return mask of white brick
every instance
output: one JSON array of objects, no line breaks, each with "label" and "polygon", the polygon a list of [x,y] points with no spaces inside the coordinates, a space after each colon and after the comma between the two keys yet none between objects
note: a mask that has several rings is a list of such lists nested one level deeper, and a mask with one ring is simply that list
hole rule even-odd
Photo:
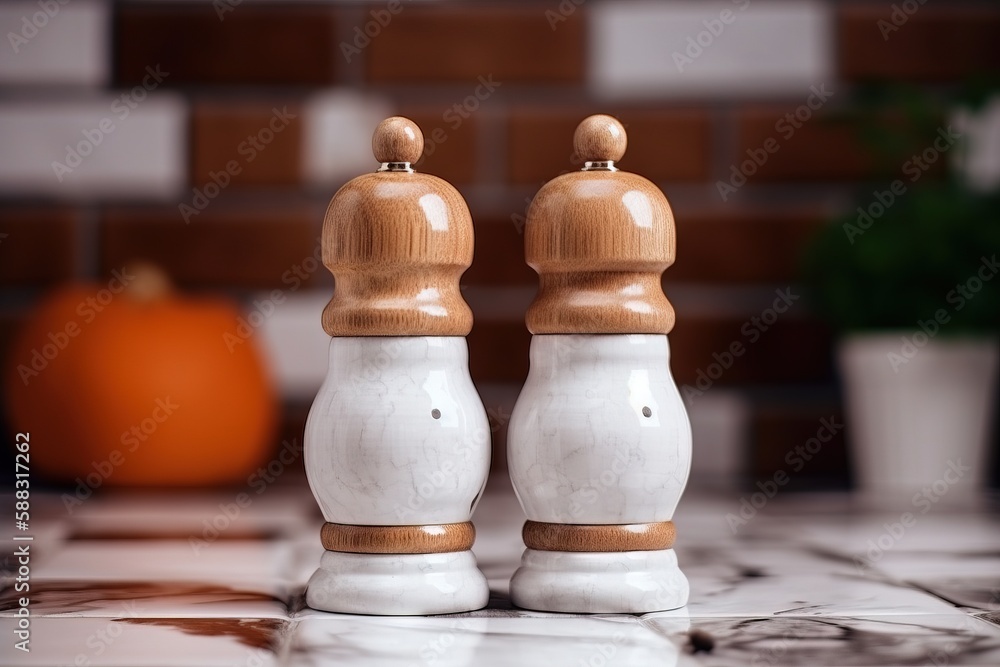
[{"label": "white brick", "polygon": [[75,84],[97,86],[109,81],[109,3],[89,0],[48,0],[42,2],[20,1],[0,3],[0,29],[4,42],[0,47],[0,84]]},{"label": "white brick", "polygon": [[979,191],[988,192],[995,190],[1000,184],[1000,96],[994,96],[989,102],[975,112],[971,112],[967,109],[961,109],[952,115],[953,130],[963,136],[952,158],[959,174],[963,176],[967,185]]},{"label": "white brick", "polygon": [[749,450],[747,435],[749,431],[749,408],[746,400],[741,393],[713,388],[698,396],[689,396],[685,402],[688,410],[694,443],[691,477],[701,488],[729,489],[736,488],[745,472],[746,455]]},{"label": "white brick", "polygon": [[[286,300],[276,306],[273,314],[260,326],[258,342],[262,347],[274,380],[283,397],[308,400],[314,397],[327,372],[329,337],[322,328],[321,313],[333,295],[330,289],[317,289],[294,294],[287,294]],[[262,301],[269,299],[271,295],[270,291],[257,297]]]},{"label": "white brick", "polygon": [[[737,0],[729,1],[659,3],[622,1],[596,3],[590,15],[591,45],[591,85],[595,94],[613,97],[634,97],[704,95],[717,96],[796,93],[831,79],[834,68],[832,60],[833,17],[825,3],[806,0],[795,2]],[[689,46],[694,57],[678,66],[675,53],[686,58]],[[727,25],[720,22],[720,14],[728,10]],[[719,34],[713,36],[706,22]]]},{"label": "white brick", "polygon": [[[176,195],[186,181],[187,107],[180,97],[172,94],[152,93],[132,109],[122,103],[120,97],[103,97],[97,100],[75,101],[24,101],[0,103],[0,135],[5,138],[0,156],[0,193],[21,195],[50,195],[80,198],[107,197],[170,197]],[[72,166],[76,161],[67,157],[71,149],[88,154],[68,173],[57,173],[56,163]]]},{"label": "white brick", "polygon": [[372,133],[380,121],[393,114],[391,107],[382,99],[362,96],[348,91],[331,91],[319,94],[307,100],[304,112],[304,171],[307,181],[320,186],[336,185],[362,173],[373,171],[378,167],[372,154],[371,141]]}]

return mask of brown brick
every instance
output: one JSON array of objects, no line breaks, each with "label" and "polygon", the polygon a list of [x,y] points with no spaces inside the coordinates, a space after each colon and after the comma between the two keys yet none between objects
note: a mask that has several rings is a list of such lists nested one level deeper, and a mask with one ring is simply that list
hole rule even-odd
[{"label": "brown brick", "polygon": [[[831,344],[829,331],[821,322],[789,314],[779,315],[775,323],[757,325],[748,318],[716,318],[700,316],[686,316],[682,309],[678,309],[676,326],[670,335],[672,371],[679,385],[688,384],[700,389],[696,383],[705,374],[713,385],[805,383],[827,381],[831,375]],[[718,371],[711,367],[719,363],[716,354],[724,358],[734,343],[740,343],[745,351],[733,359],[729,368]]]},{"label": "brown brick", "polygon": [[677,214],[677,261],[664,274],[664,286],[685,282],[714,283],[772,283],[791,284],[799,279],[799,264],[806,247],[825,221],[820,214],[770,214],[756,212],[739,214]]},{"label": "brown brick", "polygon": [[543,11],[536,7],[470,6],[459,8],[420,7],[408,4],[372,41],[366,52],[368,77],[375,82],[461,82],[469,85],[471,93],[479,77],[490,77],[502,85],[517,83],[578,83],[583,81],[586,61],[585,27],[581,9],[552,29]]},{"label": "brown brick", "polygon": [[[853,119],[845,116],[812,117],[802,122],[790,121],[785,115],[795,113],[795,106],[752,109],[742,112],[739,123],[739,151],[731,163],[746,176],[748,182],[823,180],[856,180],[872,176],[876,164],[864,146],[860,143],[857,125]],[[753,155],[766,155],[766,161],[759,167],[751,160]],[[732,166],[727,166],[725,177],[732,182]],[[773,146],[777,146],[776,152],[768,151]]]},{"label": "brown brick", "polygon": [[[181,286],[218,288],[233,287],[260,289],[274,288],[287,289],[294,286],[293,270],[314,254],[319,234],[319,223],[317,213],[309,206],[237,207],[215,202],[188,223],[184,223],[176,208],[136,209],[113,209],[104,214],[101,226],[101,267],[108,272],[136,259],[148,260],[164,268],[175,282]],[[306,274],[306,284],[329,277],[320,265],[318,270]],[[306,266],[315,265],[310,258]]]},{"label": "brown brick", "polygon": [[488,320],[477,320],[468,338],[470,357],[470,371],[475,382],[514,382],[523,383],[527,375],[529,346],[531,337],[522,320],[503,322]]},{"label": "brown brick", "polygon": [[69,209],[47,208],[5,208],[0,209],[0,287],[31,287],[46,286],[70,279],[74,275],[76,264],[75,256],[77,213]]},{"label": "brown brick", "polygon": [[451,112],[451,107],[433,108],[403,108],[400,113],[418,124],[424,135],[425,145],[423,157],[416,165],[417,170],[437,176],[455,184],[467,184],[475,181],[477,168],[477,125],[475,115],[470,115],[466,118]]},{"label": "brown brick", "polygon": [[993,73],[1000,67],[1000,11],[995,7],[946,7],[922,5],[902,23],[905,14],[893,8],[903,3],[887,3],[875,6],[851,5],[840,8],[838,32],[839,65],[842,76],[849,79],[884,78],[889,79],[934,80],[962,79],[976,73]]},{"label": "brown brick", "polygon": [[[199,187],[211,180],[210,172],[223,173],[232,179],[232,186],[293,185],[300,183],[302,134],[301,123],[301,109],[293,104],[263,104],[208,103],[196,105],[192,118],[192,141],[191,156],[192,182]],[[230,172],[225,171],[232,162],[236,167]]]},{"label": "brown brick", "polygon": [[[831,375],[831,345],[829,332],[825,326],[815,320],[784,315],[764,331],[748,335],[741,330],[749,318],[690,316],[678,311],[678,322],[670,336],[671,348],[671,368],[678,385],[689,384],[696,387],[700,370],[707,374],[713,372],[709,367],[717,361],[713,354],[724,355],[734,342],[740,342],[746,350],[716,379],[712,377],[712,386],[759,384],[809,383],[827,381]],[[527,375],[530,335],[520,319],[510,322],[478,319],[469,337],[470,361],[473,377],[478,382],[522,382]]]},{"label": "brown brick", "polygon": [[166,75],[164,85],[199,84],[271,84],[322,85],[335,81],[334,65],[336,52],[334,19],[330,8],[299,6],[256,6],[244,3],[221,15],[216,14],[215,3],[185,4],[142,4],[120,5],[114,23],[117,44],[115,63],[117,81],[122,84],[141,84],[147,67],[159,67]]},{"label": "brown brick", "polygon": [[472,265],[463,277],[463,284],[500,285],[534,285],[537,281],[537,274],[524,263],[524,237],[517,225],[510,220],[477,220],[475,222],[475,257]]},{"label": "brown brick", "polygon": [[[24,322],[24,314],[16,314],[9,312],[0,312],[0,375],[5,380],[0,383],[0,433],[4,437],[9,436],[13,430],[7,410],[9,403],[6,399],[5,393],[7,384],[6,379],[9,373],[13,371],[12,367],[11,348],[20,328]],[[0,485],[5,484],[12,485],[13,475],[6,479],[4,474],[0,472]]]},{"label": "brown brick", "polygon": [[[848,486],[850,478],[849,457],[845,442],[844,419],[838,405],[823,402],[815,403],[788,402],[784,403],[770,403],[757,407],[752,421],[753,449],[751,460],[751,474],[754,482],[772,480],[778,471],[783,471],[789,478],[782,490],[814,490],[817,486],[843,488]],[[822,443],[818,435],[829,441]]]},{"label": "brown brick", "polygon": [[[620,164],[623,169],[639,174],[655,182],[706,180],[710,173],[711,147],[711,130],[708,115],[698,110],[612,110],[601,110],[616,116],[625,126],[628,136],[628,148]],[[579,169],[583,165],[573,153],[572,139],[575,128],[589,112],[578,110],[559,110],[521,109],[512,113],[509,123],[508,170],[511,182],[539,184],[563,172]]]},{"label": "brown brick", "polygon": [[[306,420],[310,407],[310,402],[292,402],[282,405],[273,452],[276,458],[285,447],[285,442],[290,445],[287,451],[300,452],[294,460],[287,464],[283,472],[276,479],[276,484],[283,487],[298,486],[307,482],[305,476],[304,459],[301,455]],[[312,512],[317,519],[321,515],[317,505]]]}]

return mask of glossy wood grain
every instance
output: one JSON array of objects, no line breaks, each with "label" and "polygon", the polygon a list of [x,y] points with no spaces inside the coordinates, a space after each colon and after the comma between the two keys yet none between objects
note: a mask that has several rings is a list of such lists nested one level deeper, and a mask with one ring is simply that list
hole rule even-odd
[{"label": "glossy wood grain", "polygon": [[532,334],[597,333],[668,333],[674,325],[674,311],[659,285],[662,272],[673,263],[675,255],[675,226],[672,212],[666,198],[651,182],[637,175],[618,171],[581,171],[560,176],[542,187],[529,208],[525,232],[525,261],[539,274],[539,290],[525,317]]},{"label": "glossy wood grain", "polygon": [[[467,203],[449,183],[431,175],[401,171],[386,171],[359,176],[342,187],[331,200],[324,219],[322,242],[323,262],[335,277],[335,293],[323,313],[323,327],[330,336],[434,336],[467,335],[471,329],[472,313],[459,292],[459,278],[471,263],[473,255],[473,226]],[[406,162],[418,157],[424,140],[413,122],[397,117],[386,120],[376,132],[373,145],[377,157],[390,162]]]},{"label": "glossy wood grain", "polygon": [[423,153],[424,143],[422,132],[412,120],[399,116],[384,119],[373,133],[372,148],[376,160],[383,163],[393,162],[402,163],[406,162],[413,163],[418,161]]},{"label": "glossy wood grain", "polygon": [[523,541],[528,548],[542,551],[599,552],[650,551],[672,548],[677,534],[673,522],[665,522],[621,525],[573,525],[537,522],[529,520],[524,524],[522,532]]},{"label": "glossy wood grain", "polygon": [[618,161],[624,156],[627,146],[627,136],[624,128],[620,122],[612,116],[600,114],[587,117],[576,128],[573,139],[574,152],[581,161]]},{"label": "glossy wood grain", "polygon": [[325,523],[321,530],[321,537],[324,548],[329,551],[370,554],[422,554],[464,551],[471,548],[475,540],[475,528],[471,522],[466,523],[413,526],[361,526],[329,523]]}]

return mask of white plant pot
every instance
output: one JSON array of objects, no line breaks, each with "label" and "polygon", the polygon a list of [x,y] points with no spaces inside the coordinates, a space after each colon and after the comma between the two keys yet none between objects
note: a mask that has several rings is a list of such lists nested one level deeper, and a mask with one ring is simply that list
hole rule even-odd
[{"label": "white plant pot", "polygon": [[997,338],[928,339],[921,331],[850,336],[839,345],[839,364],[843,379],[849,439],[851,443],[856,485],[864,498],[879,504],[910,505],[921,511],[938,503],[954,504],[968,502],[981,492],[987,471],[987,449],[996,408],[999,349]]}]

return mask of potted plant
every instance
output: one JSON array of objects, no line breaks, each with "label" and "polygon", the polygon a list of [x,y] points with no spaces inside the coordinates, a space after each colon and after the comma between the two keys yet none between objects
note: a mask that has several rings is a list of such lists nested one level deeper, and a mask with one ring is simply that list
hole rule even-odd
[{"label": "potted plant", "polygon": [[921,510],[943,500],[954,501],[974,497],[986,479],[987,451],[997,407],[998,333],[1000,329],[1000,193],[997,176],[982,155],[990,138],[982,135],[984,127],[996,137],[1000,127],[989,128],[989,117],[1000,118],[1000,102],[986,94],[964,97],[945,114],[916,92],[885,90],[864,96],[865,137],[883,164],[890,163],[890,181],[866,189],[852,211],[831,221],[818,235],[806,256],[805,275],[813,306],[840,332],[837,357],[842,380],[856,485],[865,496],[877,500],[910,503]]}]

